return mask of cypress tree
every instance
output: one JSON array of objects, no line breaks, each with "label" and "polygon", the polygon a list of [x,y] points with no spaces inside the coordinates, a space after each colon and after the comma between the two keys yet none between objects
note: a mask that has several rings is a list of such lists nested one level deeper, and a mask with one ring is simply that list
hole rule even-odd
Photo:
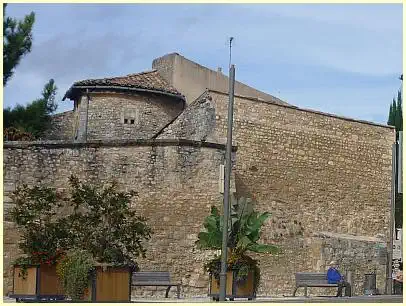
[{"label": "cypress tree", "polygon": [[390,125],[394,124],[393,123],[392,121],[393,115],[393,106],[391,102],[390,106],[390,110],[389,111],[387,124]]},{"label": "cypress tree", "polygon": [[[395,126],[396,130],[396,140],[399,136],[399,131],[403,131],[403,125],[402,102],[402,92],[398,90],[397,99],[393,98],[393,100],[390,106],[388,120],[387,124],[390,125]],[[395,227],[403,227],[403,194],[396,191],[395,198]],[[400,79],[403,80],[403,74]],[[399,171],[399,169],[396,170]],[[396,182],[397,185],[397,179]]]},{"label": "cypress tree", "polygon": [[393,97],[393,100],[390,106],[390,110],[388,120],[388,125],[395,126],[396,124],[396,119],[397,105],[395,100]]},{"label": "cypress tree", "polygon": [[402,105],[402,100],[401,91],[398,91],[397,103],[396,110],[395,124],[397,132],[402,131],[403,131],[403,124]]}]

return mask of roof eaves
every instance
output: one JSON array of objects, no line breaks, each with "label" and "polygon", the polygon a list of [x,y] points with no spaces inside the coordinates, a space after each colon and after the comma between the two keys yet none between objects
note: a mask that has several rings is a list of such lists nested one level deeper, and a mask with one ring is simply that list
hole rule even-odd
[{"label": "roof eaves", "polygon": [[181,100],[185,101],[186,99],[184,95],[172,93],[168,91],[162,90],[151,89],[139,87],[118,86],[112,85],[114,86],[108,85],[72,85],[66,93],[62,100],[64,101],[66,98],[70,98],[72,93],[74,89],[107,89],[124,90],[141,92],[145,92],[157,94],[164,95],[180,99]]}]

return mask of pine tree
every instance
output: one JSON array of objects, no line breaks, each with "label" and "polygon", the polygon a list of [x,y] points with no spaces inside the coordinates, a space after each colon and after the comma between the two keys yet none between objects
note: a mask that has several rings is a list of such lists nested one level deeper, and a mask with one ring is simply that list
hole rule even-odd
[{"label": "pine tree", "polygon": [[42,97],[25,106],[18,105],[12,109],[8,108],[3,110],[3,122],[4,128],[15,128],[21,132],[27,132],[36,138],[40,138],[50,126],[51,122],[51,114],[54,113],[57,108],[57,104],[55,100],[57,88],[53,79],[51,79],[44,87],[42,93]]},{"label": "pine tree", "polygon": [[17,21],[16,19],[9,17],[5,17],[5,11],[7,4],[3,4],[3,86],[5,86],[13,74],[15,67],[20,63],[20,59],[31,51],[32,43],[32,28],[35,21],[35,13],[33,12],[25,16],[23,21]]}]

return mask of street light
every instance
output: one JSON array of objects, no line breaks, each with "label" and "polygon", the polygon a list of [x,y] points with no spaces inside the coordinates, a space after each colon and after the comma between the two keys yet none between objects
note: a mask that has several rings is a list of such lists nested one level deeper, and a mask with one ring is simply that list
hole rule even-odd
[{"label": "street light", "polygon": [[222,244],[221,263],[220,282],[219,301],[225,301],[226,293],[227,267],[227,247],[229,215],[230,199],[230,187],[231,165],[232,137],[233,113],[234,93],[235,73],[235,69],[234,65],[230,65],[229,84],[229,94],[228,117],[227,139],[226,154],[225,178],[223,210],[224,216],[223,223]]}]

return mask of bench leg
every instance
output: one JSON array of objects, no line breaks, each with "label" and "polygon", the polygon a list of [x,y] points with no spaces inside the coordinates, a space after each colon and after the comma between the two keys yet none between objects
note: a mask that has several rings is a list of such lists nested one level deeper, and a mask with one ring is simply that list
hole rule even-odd
[{"label": "bench leg", "polygon": [[293,292],[292,296],[295,297],[295,295],[298,289],[298,287],[295,287],[294,291]]},{"label": "bench leg", "polygon": [[180,299],[180,285],[177,285],[177,299]]},{"label": "bench leg", "polygon": [[165,298],[168,298],[168,296],[171,286],[168,286],[168,288],[166,290]]},{"label": "bench leg", "polygon": [[307,291],[308,293],[307,289],[308,289],[306,285],[305,287],[305,297],[307,297]]}]

